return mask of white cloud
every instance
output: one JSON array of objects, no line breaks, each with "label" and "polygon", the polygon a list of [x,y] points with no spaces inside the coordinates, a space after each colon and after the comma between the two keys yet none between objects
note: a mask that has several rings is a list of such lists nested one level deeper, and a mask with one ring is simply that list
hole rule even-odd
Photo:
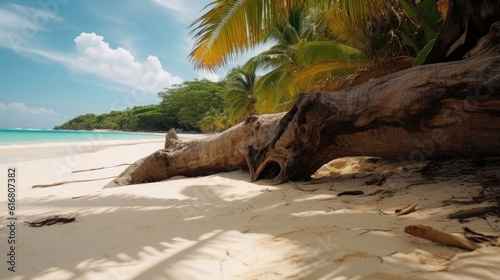
[{"label": "white cloud", "polygon": [[172,74],[164,70],[160,60],[155,56],[149,55],[145,61],[137,61],[135,57],[126,49],[119,47],[115,49],[110,47],[103,37],[93,33],[87,33],[83,32],[74,39],[75,45],[75,53],[64,54],[30,48],[22,48],[21,51],[27,54],[34,54],[38,57],[42,57],[62,64],[67,68],[75,72],[93,75],[103,80],[130,86],[138,90],[151,93],[156,93],[175,84],[180,84],[183,80],[179,77]]},{"label": "white cloud", "polygon": [[51,109],[49,107],[49,109],[38,107],[29,107],[24,104],[25,103],[19,102],[11,102],[13,103],[3,104],[5,103],[0,103],[0,111],[12,111],[17,112],[22,114],[33,115],[44,115],[61,116],[55,112]]},{"label": "white cloud", "polygon": [[21,27],[24,21],[22,17],[19,15],[10,11],[0,9],[0,25],[2,28],[9,27],[7,28],[17,27]]},{"label": "white cloud", "polygon": [[218,82],[220,79],[219,75],[216,73],[209,72],[203,71],[199,72],[198,71],[198,75],[199,79],[206,79],[213,82]]},{"label": "white cloud", "polygon": [[185,1],[181,0],[151,0],[155,3],[169,10],[171,10],[179,12],[183,12],[188,9],[185,5],[184,7]]},{"label": "white cloud", "polygon": [[0,26],[4,27],[13,28],[32,28],[34,27],[38,29],[46,30],[46,26],[49,22],[51,20],[61,21],[62,19],[50,11],[39,8],[34,8],[17,4],[10,3],[12,4],[0,7]]},{"label": "white cloud", "polygon": [[12,4],[0,6],[0,45],[14,49],[17,51],[21,45],[25,45],[41,31],[48,31],[47,25],[52,21],[62,21],[62,19],[56,16],[52,11],[40,8],[34,8],[17,4]]},{"label": "white cloud", "polygon": [[[28,43],[41,31],[47,30],[46,26],[52,20],[59,21],[63,20],[50,11],[16,4],[0,5],[0,46],[13,50],[21,54],[33,55],[61,63],[67,68],[75,72],[90,74],[105,80],[130,86],[144,92],[155,93],[175,84],[182,83],[182,79],[164,70],[160,60],[155,56],[149,55],[145,61],[138,61],[129,50],[121,47],[113,48],[100,36],[94,33],[82,33],[74,39],[75,45],[75,51],[71,53],[59,53],[34,47],[29,47]],[[125,37],[123,41],[129,47],[133,44]]]},{"label": "white cloud", "polygon": [[189,23],[193,21],[201,15],[200,11],[207,5],[208,1],[198,0],[150,0],[154,3],[166,9],[169,13],[173,15],[177,21],[185,23]]},{"label": "white cloud", "polygon": [[137,36],[128,35],[127,37],[124,37],[120,39],[119,44],[124,48],[128,50],[133,54],[137,55],[137,54],[141,53],[135,46],[136,41],[144,40],[144,39]]},{"label": "white cloud", "polygon": [[74,63],[68,65],[72,70],[93,74],[100,77],[117,82],[139,88],[145,91],[155,93],[174,84],[182,83],[182,79],[164,70],[162,64],[156,56],[149,55],[146,60],[141,62],[136,60],[134,56],[126,49],[119,47],[115,49],[110,47],[103,37],[93,33],[86,33],[84,32],[74,39],[76,51]]}]

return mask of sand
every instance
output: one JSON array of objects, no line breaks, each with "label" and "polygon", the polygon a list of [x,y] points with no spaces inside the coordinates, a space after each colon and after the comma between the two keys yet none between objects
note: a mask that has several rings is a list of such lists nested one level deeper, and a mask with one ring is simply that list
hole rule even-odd
[{"label": "sand", "polygon": [[[421,173],[391,164],[370,163],[362,158],[341,159],[330,164],[318,173],[313,181],[270,186],[268,179],[252,183],[247,172],[239,171],[195,178],[177,177],[161,182],[106,189],[101,188],[125,168],[124,163],[131,163],[163,147],[163,142],[98,145],[45,146],[43,151],[17,149],[20,160],[14,160],[15,154],[11,149],[0,150],[0,180],[4,185],[0,194],[0,252],[6,259],[8,253],[7,172],[8,166],[16,167],[18,178],[16,220],[16,272],[8,271],[9,263],[2,261],[0,267],[0,279],[316,279],[500,279],[500,248],[486,246],[471,252],[420,239],[404,233],[406,225],[422,224],[461,236],[464,226],[485,234],[500,235],[499,217],[472,218],[463,223],[446,218],[448,214],[479,205],[457,204],[442,204],[447,200],[467,200],[481,192],[482,187],[469,175],[450,176],[445,180],[425,181]],[[54,215],[76,219],[72,223],[30,228],[27,223]],[[397,217],[395,210],[418,202],[417,212]],[[336,196],[342,191],[362,190],[366,196]],[[377,181],[388,172],[394,172],[381,186],[366,183]],[[68,181],[84,181],[37,188],[31,187]],[[479,206],[491,206],[492,202],[482,202]]]}]

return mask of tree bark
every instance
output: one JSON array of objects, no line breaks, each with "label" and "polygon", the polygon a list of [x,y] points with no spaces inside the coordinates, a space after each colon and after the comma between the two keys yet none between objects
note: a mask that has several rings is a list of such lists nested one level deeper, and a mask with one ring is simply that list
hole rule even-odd
[{"label": "tree bark", "polygon": [[461,60],[477,43],[479,39],[486,35],[489,31],[491,24],[500,20],[500,0],[450,0],[448,3],[448,10],[446,18],[441,31],[437,38],[434,46],[427,56],[423,64]]},{"label": "tree bark", "polygon": [[248,117],[246,121],[222,133],[198,141],[184,142],[169,136],[165,148],[135,163],[105,187],[110,187],[163,180],[176,175],[197,176],[238,169],[249,170],[253,181],[264,178],[272,179],[272,184],[278,184],[293,180],[305,180],[324,164],[335,158],[350,156],[371,156],[397,158],[410,161],[418,161],[433,157],[452,156],[476,157],[483,156],[500,156],[500,21],[491,26],[491,32],[479,41],[476,47],[469,51],[466,59],[460,61],[425,65],[398,72],[357,86],[336,92],[315,92],[301,94],[289,113]]}]

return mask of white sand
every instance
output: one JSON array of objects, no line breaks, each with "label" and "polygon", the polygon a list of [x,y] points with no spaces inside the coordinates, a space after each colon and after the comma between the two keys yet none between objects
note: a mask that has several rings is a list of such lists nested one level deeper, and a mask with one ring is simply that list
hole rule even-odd
[{"label": "white sand", "polygon": [[[469,252],[419,239],[404,233],[405,225],[423,224],[452,233],[461,233],[463,225],[479,232],[499,235],[500,226],[499,218],[472,219],[465,225],[446,218],[447,214],[469,206],[454,205],[443,206],[442,201],[454,197],[469,196],[479,190],[479,185],[458,180],[404,187],[418,179],[412,174],[391,177],[382,187],[363,183],[379,175],[353,179],[351,174],[363,172],[369,175],[371,171],[352,160],[340,161],[333,165],[342,174],[318,184],[296,183],[300,187],[314,192],[299,191],[291,184],[270,187],[267,180],[251,183],[249,174],[241,171],[196,178],[175,177],[163,182],[107,189],[101,189],[114,176],[118,175],[126,166],[76,173],[72,171],[130,163],[163,147],[162,142],[109,146],[92,149],[69,149],[61,155],[61,147],[45,147],[44,157],[29,149],[22,156],[34,159],[0,164],[0,180],[4,185],[0,194],[0,253],[5,257],[7,253],[7,195],[6,186],[8,166],[16,166],[19,175],[16,238],[16,273],[8,271],[8,264],[2,260],[0,267],[0,279],[309,279],[500,279],[500,248],[488,247]],[[53,215],[76,216],[76,222],[35,228],[24,223]],[[359,190],[369,193],[378,189],[396,190],[395,194],[357,197],[336,195],[342,191]],[[393,211],[411,203],[419,203],[419,210],[406,216],[396,216]],[[70,183],[52,187],[31,189],[33,185],[91,179],[103,179],[81,183]],[[57,157],[49,157],[51,150]]]}]

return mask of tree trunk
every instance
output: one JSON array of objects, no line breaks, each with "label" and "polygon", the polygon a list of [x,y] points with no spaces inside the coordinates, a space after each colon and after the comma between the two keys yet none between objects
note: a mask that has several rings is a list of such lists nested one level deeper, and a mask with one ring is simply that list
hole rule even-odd
[{"label": "tree trunk", "polygon": [[441,31],[437,38],[434,46],[426,58],[423,64],[461,60],[477,43],[479,39],[486,35],[489,31],[491,25],[500,20],[500,0],[450,0],[448,3],[448,12]]},{"label": "tree trunk", "polygon": [[471,157],[500,155],[500,43],[500,21],[491,26],[491,32],[479,41],[476,47],[469,52],[466,59],[460,61],[426,65],[402,71],[338,92],[318,92],[301,94],[292,110],[287,113],[247,117],[246,121],[222,133],[199,140],[184,143],[170,133],[164,149],[136,162],[105,187],[111,187],[163,180],[177,175],[196,176],[240,169],[249,170],[253,181],[263,178],[272,178],[272,185],[294,180],[308,179],[319,167],[333,159],[348,156],[367,156],[388,157],[411,161],[419,161],[429,158],[447,156],[460,156]]}]

